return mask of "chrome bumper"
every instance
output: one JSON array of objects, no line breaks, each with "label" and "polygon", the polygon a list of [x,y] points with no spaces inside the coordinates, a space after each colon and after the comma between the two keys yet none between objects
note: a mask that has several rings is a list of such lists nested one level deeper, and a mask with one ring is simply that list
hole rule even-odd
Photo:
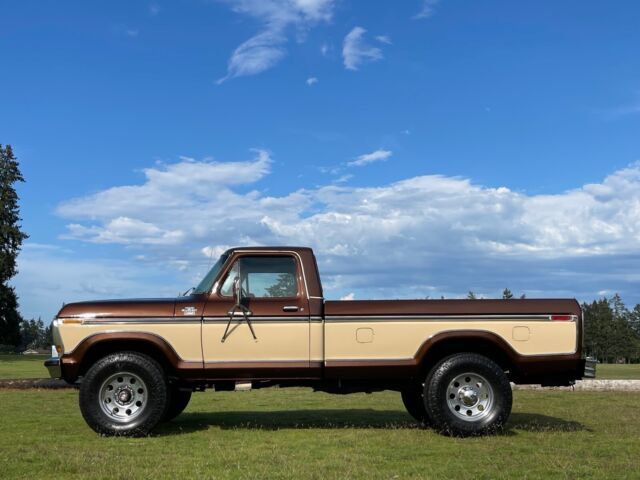
[{"label": "chrome bumper", "polygon": [[589,357],[589,358],[585,359],[585,364],[583,378],[592,378],[590,379],[596,378],[596,368],[597,362],[595,359]]},{"label": "chrome bumper", "polygon": [[61,370],[60,361],[59,357],[51,357],[44,362],[44,365],[47,369],[51,378],[61,378]]}]

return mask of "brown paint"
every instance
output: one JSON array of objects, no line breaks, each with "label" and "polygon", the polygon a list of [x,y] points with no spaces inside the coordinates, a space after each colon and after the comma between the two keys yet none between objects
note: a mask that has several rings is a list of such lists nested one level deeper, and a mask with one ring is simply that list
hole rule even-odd
[{"label": "brown paint", "polygon": [[509,300],[365,300],[343,301],[326,301],[324,312],[326,317],[337,316],[382,316],[405,315],[520,315],[570,314],[579,316],[581,312],[580,307],[575,299],[511,299]]},{"label": "brown paint", "polygon": [[100,318],[139,317],[173,317],[176,298],[168,298],[166,299],[144,299],[112,300],[92,301],[71,303],[62,307],[57,316],[58,318],[86,315],[91,315]]}]

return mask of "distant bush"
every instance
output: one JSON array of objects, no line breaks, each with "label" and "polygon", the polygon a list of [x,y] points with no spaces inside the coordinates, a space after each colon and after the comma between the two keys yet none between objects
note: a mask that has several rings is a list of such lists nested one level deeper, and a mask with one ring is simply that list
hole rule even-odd
[{"label": "distant bush", "polygon": [[16,353],[16,347],[17,346],[0,344],[0,354],[9,354]]}]

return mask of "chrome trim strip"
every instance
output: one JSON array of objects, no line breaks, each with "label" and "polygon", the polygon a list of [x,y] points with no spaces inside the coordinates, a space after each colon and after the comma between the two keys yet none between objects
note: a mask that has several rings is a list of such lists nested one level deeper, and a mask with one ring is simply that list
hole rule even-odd
[{"label": "chrome trim strip", "polygon": [[[381,362],[396,362],[411,361],[415,361],[415,357],[400,357],[396,358],[339,358],[325,359],[323,363],[326,368],[327,362],[331,363],[348,362],[365,362],[370,363]],[[327,367],[331,368],[332,364]],[[365,366],[361,368],[366,368]]]},{"label": "chrome trim strip", "polygon": [[265,360],[261,359],[253,360],[244,360],[214,361],[203,361],[204,365],[221,364],[237,364],[258,363],[263,364],[268,367],[270,364],[293,363],[308,363],[311,361],[307,358],[303,359],[297,360],[288,359],[284,360]]},{"label": "chrome trim strip", "polygon": [[[367,315],[341,316],[325,316],[325,322],[331,323],[368,322],[383,322],[393,320],[416,321],[440,321],[445,322],[451,320],[473,321],[482,320],[507,321],[521,321],[525,320],[538,321],[551,321],[552,314],[528,315],[520,315],[516,314],[512,315],[423,315],[418,314],[414,315],[389,315],[385,316],[379,315],[365,316]],[[577,317],[574,315],[571,321],[576,321]]]},{"label": "chrome trim strip", "polygon": [[[160,317],[156,318],[118,317],[101,317],[93,319],[84,319],[78,325],[126,325],[139,324],[143,325],[152,324],[174,324],[178,325],[191,324],[210,323],[227,323],[229,319],[228,315],[218,317],[170,317],[166,318]],[[323,322],[322,317],[290,316],[251,316],[250,319],[257,322],[271,322],[275,323],[280,322]],[[242,319],[242,315],[235,314],[234,318]]]},{"label": "chrome trim strip", "polygon": [[[276,317],[260,316],[250,316],[249,318],[252,322],[263,323],[301,322],[307,323],[310,321],[309,317],[305,317],[293,316],[289,317],[283,316]],[[229,316],[220,317],[204,317],[203,322],[208,324],[213,323],[223,323],[225,324],[229,322]],[[241,315],[234,315],[234,319],[243,320],[244,317]]]},{"label": "chrome trim strip", "polygon": [[101,317],[94,319],[86,319],[82,320],[81,325],[106,325],[155,324],[197,324],[201,323],[200,317],[193,318],[191,317],[170,317],[166,318],[160,317],[155,318],[115,317]]}]

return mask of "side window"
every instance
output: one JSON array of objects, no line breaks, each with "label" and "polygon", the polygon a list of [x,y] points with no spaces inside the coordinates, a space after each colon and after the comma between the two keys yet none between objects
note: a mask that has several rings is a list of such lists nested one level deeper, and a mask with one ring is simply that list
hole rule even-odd
[{"label": "side window", "polygon": [[233,282],[238,274],[238,262],[237,260],[229,271],[224,281],[220,290],[221,295],[230,297],[233,296]]},{"label": "side window", "polygon": [[287,256],[258,256],[252,257],[248,256],[238,259],[227,275],[219,293],[224,296],[232,296],[233,281],[240,271],[243,293],[251,298],[271,298],[294,297],[298,295],[296,275],[296,263],[293,257]]}]

